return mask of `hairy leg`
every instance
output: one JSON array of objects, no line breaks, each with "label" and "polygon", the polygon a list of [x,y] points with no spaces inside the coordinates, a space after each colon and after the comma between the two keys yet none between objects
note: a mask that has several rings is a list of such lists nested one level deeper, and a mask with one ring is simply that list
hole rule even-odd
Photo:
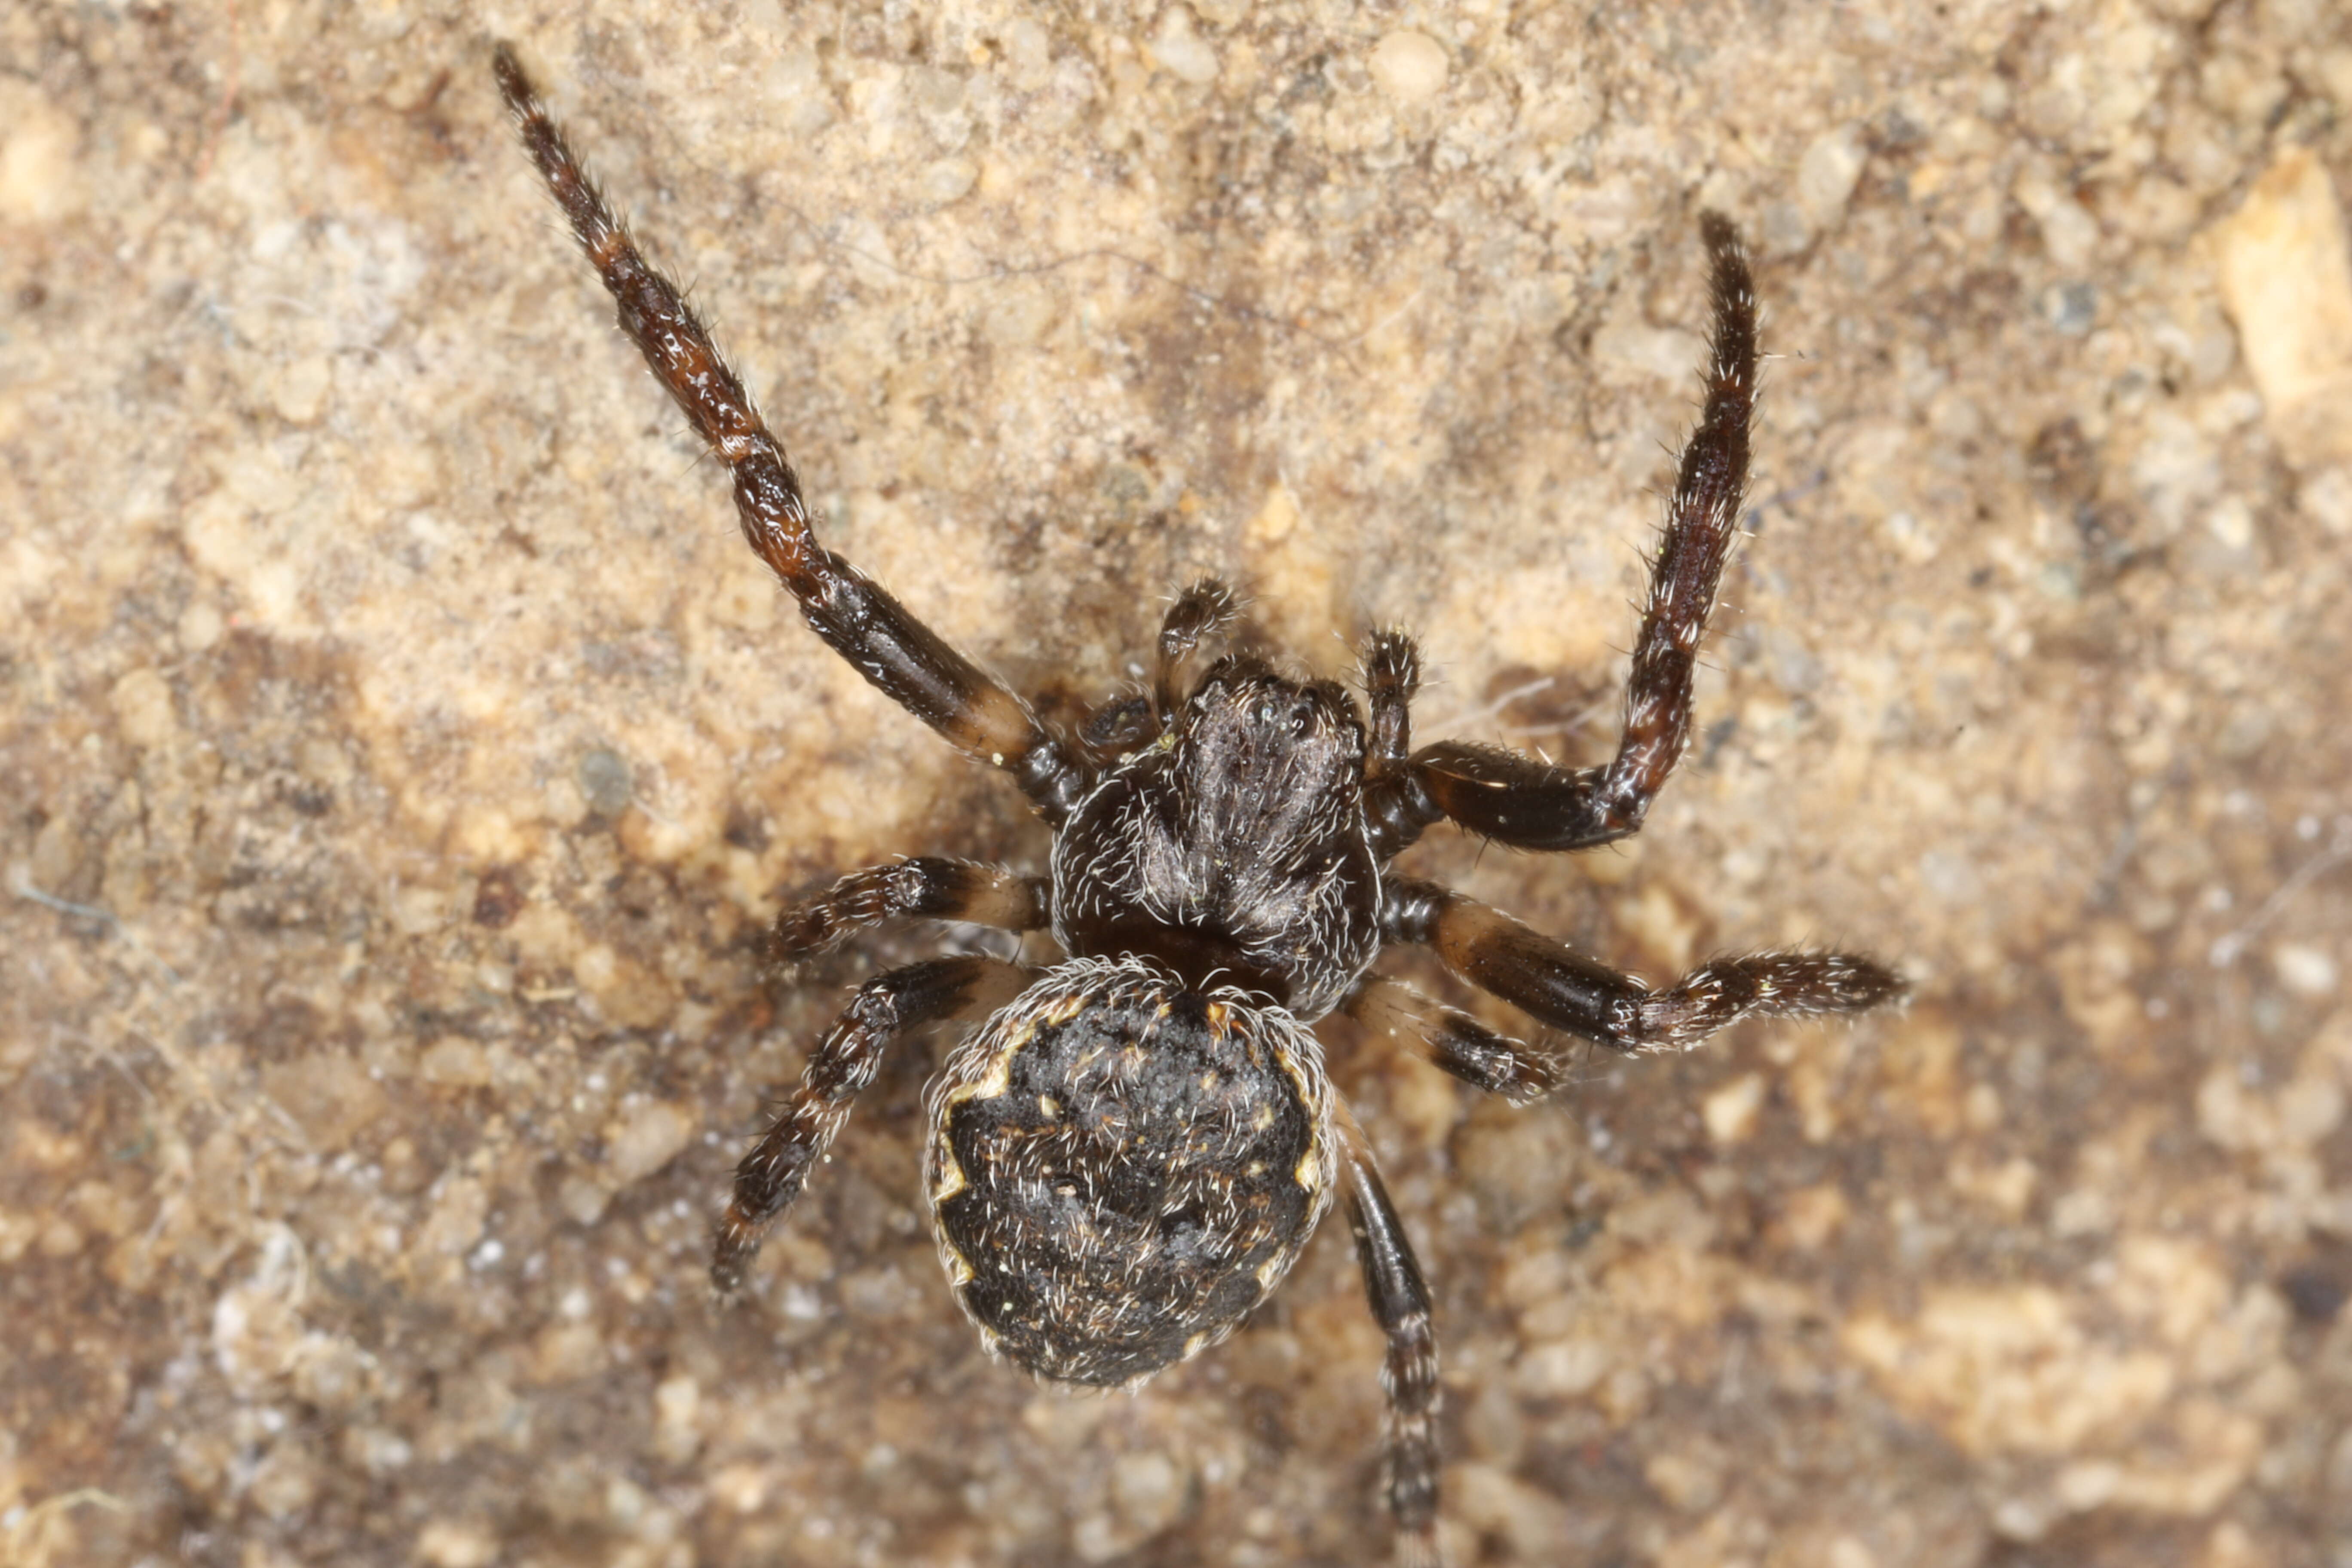
[{"label": "hairy leg", "polygon": [[1427,944],[1456,975],[1565,1032],[1626,1052],[1686,1048],[1746,1016],[1798,1016],[1859,1012],[1898,999],[1907,989],[1899,975],[1869,959],[1842,953],[1773,952],[1714,960],[1669,987],[1655,989],[1574,952],[1492,908],[1430,882],[1391,878],[1383,883],[1381,921],[1383,941]]},{"label": "hairy leg", "polygon": [[892,920],[912,918],[970,921],[1016,932],[1042,929],[1050,922],[1050,880],[971,861],[937,857],[913,857],[849,873],[827,889],[782,911],[772,931],[770,949],[776,958],[788,959],[831,950],[863,931]]},{"label": "hairy leg", "polygon": [[1186,662],[1202,644],[1222,635],[1234,620],[1239,606],[1230,586],[1217,578],[1202,578],[1192,584],[1173,601],[1163,618],[1155,650],[1150,689],[1113,699],[1095,710],[1083,729],[1083,740],[1100,760],[1109,761],[1147,745],[1164,732],[1186,697],[1180,684]]},{"label": "hairy leg", "polygon": [[510,48],[500,43],[494,56],[495,75],[529,153],[617,306],[619,323],[712,451],[730,468],[743,533],[753,550],[795,595],[810,626],[869,681],[967,753],[1011,772],[1042,816],[1057,825],[1087,787],[1085,764],[1041,723],[1024,701],[940,638],[883,590],[815,541],[794,471],[746,392],[673,283],[648,264],[585,174]]},{"label": "hairy leg", "polygon": [[1185,699],[1179,683],[1185,663],[1202,644],[1224,634],[1238,615],[1238,602],[1230,586],[1220,579],[1202,578],[1191,585],[1174,602],[1164,618],[1155,652],[1154,700],[1163,728]]},{"label": "hairy leg", "polygon": [[1367,825],[1375,858],[1383,864],[1415,840],[1433,817],[1421,813],[1428,799],[1414,773],[1411,748],[1410,704],[1418,689],[1421,672],[1418,647],[1407,633],[1393,628],[1376,631],[1367,637],[1359,658],[1370,720],[1366,751],[1364,799]]},{"label": "hairy leg", "polygon": [[1677,483],[1653,567],[1647,606],[1633,654],[1625,719],[1617,756],[1607,765],[1580,770],[1557,769],[1517,752],[1458,742],[1439,742],[1412,754],[1409,765],[1368,785],[1367,810],[1386,854],[1395,854],[1442,816],[1499,842],[1529,849],[1567,850],[1603,844],[1635,833],[1688,742],[1695,660],[1736,531],[1746,482],[1757,366],[1756,307],[1748,266],[1736,233],[1727,219],[1710,212],[1700,222],[1710,257],[1713,329],[1704,416],[1682,453]]},{"label": "hairy leg", "polygon": [[1433,1065],[1473,1087],[1502,1096],[1515,1104],[1528,1104],[1551,1093],[1564,1079],[1565,1067],[1554,1054],[1493,1032],[1463,1012],[1433,1001],[1399,980],[1375,975],[1360,984],[1341,1005],[1349,1016],[1424,1054]]},{"label": "hairy leg", "polygon": [[809,1167],[824,1155],[837,1134],[856,1095],[872,1083],[885,1050],[920,1027],[976,1011],[992,1010],[1014,997],[1028,980],[1030,972],[995,959],[975,956],[929,960],[887,973],[866,983],[810,1055],[800,1084],[762,1137],[737,1167],[732,1200],[717,1229],[710,1276],[722,1293],[740,1288],[766,1226],[800,1196]]},{"label": "hairy leg", "polygon": [[1439,1400],[1439,1365],[1429,1289],[1382,1182],[1363,1132],[1342,1100],[1339,1112],[1349,1219],[1370,1305],[1387,1342],[1381,1380],[1388,1408],[1386,1482],[1389,1506],[1397,1529],[1400,1562],[1409,1568],[1433,1568],[1441,1562],[1436,1537],[1440,1460],[1434,1426]]}]

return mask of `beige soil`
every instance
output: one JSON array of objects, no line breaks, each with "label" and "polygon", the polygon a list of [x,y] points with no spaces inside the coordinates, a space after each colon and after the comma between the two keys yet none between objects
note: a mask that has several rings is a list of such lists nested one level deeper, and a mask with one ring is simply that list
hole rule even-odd
[{"label": "beige soil", "polygon": [[1371,624],[1414,627],[1436,670],[1421,731],[1602,755],[1660,486],[1696,394],[1703,206],[1731,213],[1755,243],[1773,363],[1752,539],[1735,563],[1699,692],[1703,742],[1634,845],[1566,864],[1434,834],[1405,860],[1653,978],[1721,949],[1833,941],[1902,963],[1917,1005],[1852,1027],[1748,1026],[1676,1060],[1594,1061],[1557,1104],[1513,1113],[1348,1027],[1328,1035],[1436,1287],[1446,1360],[1447,1539],[1459,1564],[2335,1566],[2352,1551],[2352,31],[2329,2],[1435,6],[834,5],[78,5],[34,3],[0,17],[0,1559],[34,1564],[1358,1564],[1377,1560],[1378,1354],[1340,1226],[1234,1341],[1132,1397],[1068,1398],[988,1362],[940,1281],[916,1188],[925,1052],[888,1068],[733,1310],[709,1300],[703,1259],[732,1156],[855,978],[934,939],[900,934],[793,984],[762,984],[754,942],[782,895],[902,850],[1041,861],[1018,798],[884,704],[796,623],[532,184],[488,82],[488,39],[511,37],[653,249],[691,280],[804,470],[829,541],[1017,683],[1077,701],[1126,679],[1175,584],[1228,573],[1268,634],[1327,673]]}]

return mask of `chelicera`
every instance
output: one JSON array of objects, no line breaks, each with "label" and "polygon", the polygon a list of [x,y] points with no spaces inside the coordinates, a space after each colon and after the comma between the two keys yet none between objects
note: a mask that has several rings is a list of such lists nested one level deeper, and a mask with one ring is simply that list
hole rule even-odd
[{"label": "chelicera", "polygon": [[766,1226],[794,1202],[887,1051],[927,1026],[970,1023],[931,1089],[924,1190],[951,1289],[990,1349],[1047,1379],[1128,1387],[1223,1339],[1279,1283],[1335,1199],[1346,1204],[1372,1310],[1387,1339],[1388,1499],[1405,1558],[1436,1557],[1438,1378],[1430,1293],[1361,1131],[1327,1074],[1312,1025],[1337,1010],[1399,1038],[1463,1081],[1523,1103],[1562,1082],[1562,1059],[1371,972],[1385,944],[1426,945],[1456,975],[1560,1032],[1622,1053],[1688,1047],[1742,1017],[1857,1013],[1901,995],[1899,977],[1870,959],[1827,952],[1771,952],[1720,959],[1654,989],[1444,887],[1391,872],[1391,859],[1440,820],[1523,850],[1581,850],[1633,835],[1687,744],[1695,658],[1732,543],[1745,486],[1758,356],[1750,271],[1731,225],[1706,215],[1713,325],[1704,416],[1683,453],[1633,658],[1621,747],[1608,764],[1570,771],[1507,750],[1409,740],[1419,656],[1402,631],[1375,631],[1361,648],[1363,697],[1239,653],[1192,668],[1235,620],[1235,597],[1215,580],[1185,590],[1164,618],[1149,689],[1107,701],[1076,734],[1063,733],[816,539],[785,453],[674,285],[648,264],[587,178],[510,49],[499,47],[495,74],[528,150],[656,375],[729,470],[745,539],[796,598],[810,626],[873,684],[968,755],[1008,774],[1054,836],[1046,875],[927,856],[858,871],[780,917],[772,944],[781,956],[808,955],[890,920],[952,920],[1050,936],[1066,957],[1037,966],[974,954],[913,963],[866,981],[810,1054],[801,1083],[738,1170],[710,1269],[721,1292],[740,1288]]}]

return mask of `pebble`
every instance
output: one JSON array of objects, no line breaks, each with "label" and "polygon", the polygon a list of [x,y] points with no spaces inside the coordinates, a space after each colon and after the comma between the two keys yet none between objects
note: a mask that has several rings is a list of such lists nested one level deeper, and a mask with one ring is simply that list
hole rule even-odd
[{"label": "pebble", "polygon": [[1703,1119],[1712,1141],[1719,1146],[1744,1142],[1754,1131],[1764,1099],[1764,1081],[1760,1075],[1749,1072],[1707,1095],[1703,1103]]},{"label": "pebble", "polygon": [[1425,34],[1407,29],[1389,33],[1374,47],[1367,63],[1371,78],[1384,91],[1399,100],[1409,103],[1421,102],[1434,97],[1445,85],[1451,66],[1444,47]]},{"label": "pebble", "polygon": [[1197,86],[1213,82],[1219,73],[1219,61],[1213,47],[1193,31],[1190,13],[1181,6],[1171,10],[1157,38],[1149,47],[1151,57],[1160,67],[1181,79]]},{"label": "pebble", "polygon": [[2239,210],[2221,224],[2219,234],[2220,278],[2224,304],[2237,325],[2243,354],[2265,404],[2270,430],[2290,463],[2300,469],[2352,459],[2352,250],[2342,209],[2326,170],[2308,149],[2290,146],[2255,184]]},{"label": "pebble", "polygon": [[9,101],[5,138],[0,141],[0,216],[12,220],[46,224],[75,215],[83,206],[85,181],[77,165],[78,132],[71,118],[36,96],[28,101]]},{"label": "pebble", "polygon": [[178,731],[171,689],[165,679],[152,668],[131,670],[116,681],[111,692],[111,703],[125,740],[144,750],[168,746]]},{"label": "pebble", "polygon": [[597,747],[585,752],[577,767],[577,783],[593,814],[608,818],[618,816],[631,803],[634,781],[628,762],[609,748]]},{"label": "pebble", "polygon": [[694,1132],[694,1120],[677,1107],[663,1101],[646,1101],[629,1110],[608,1145],[605,1173],[616,1189],[625,1187],[663,1168],[684,1149]]},{"label": "pebble", "polygon": [[2297,994],[2314,998],[2324,998],[2334,994],[2338,984],[2338,968],[2334,959],[2319,948],[2301,943],[2282,943],[2272,951],[2273,963],[2282,984]]},{"label": "pebble", "polygon": [[1111,1479],[1112,1501],[1122,1522],[1143,1537],[1153,1536],[1175,1522],[1182,1510],[1190,1479],[1162,1452],[1144,1452],[1123,1455],[1113,1464]]},{"label": "pebble", "polygon": [[1851,123],[1836,128],[1813,142],[1799,163],[1796,188],[1797,201],[1815,231],[1832,227],[1842,217],[1868,158],[1856,127]]}]

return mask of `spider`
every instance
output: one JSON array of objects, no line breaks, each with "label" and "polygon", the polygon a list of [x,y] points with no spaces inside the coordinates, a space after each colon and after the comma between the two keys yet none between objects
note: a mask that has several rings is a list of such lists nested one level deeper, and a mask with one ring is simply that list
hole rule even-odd
[{"label": "spider", "polygon": [[929,1026],[977,1019],[929,1089],[924,1184],[938,1248],[954,1293],[989,1350],[1048,1380],[1127,1388],[1225,1338],[1281,1281],[1330,1205],[1343,1200],[1385,1352],[1386,1495],[1404,1561],[1436,1562],[1438,1367],[1430,1292],[1361,1129],[1328,1076],[1312,1025],[1337,1010],[1404,1042],[1456,1079],[1525,1104],[1564,1081],[1557,1052],[1503,1036],[1371,969],[1384,945],[1423,944],[1454,973],[1556,1030],[1623,1053],[1687,1047],[1744,1017],[1857,1013],[1902,995],[1898,975],[1863,956],[1794,951],[1718,958],[1662,989],[1616,972],[1458,892],[1390,870],[1391,860],[1439,820],[1523,850],[1581,850],[1633,835],[1688,742],[1695,657],[1735,532],[1746,477],[1757,363],[1755,300],[1746,256],[1726,218],[1703,216],[1714,317],[1704,416],[1683,452],[1633,660],[1622,742],[1613,762],[1572,772],[1507,750],[1409,740],[1419,654],[1405,633],[1376,630],[1360,651],[1366,706],[1334,680],[1298,679],[1250,654],[1228,653],[1187,679],[1238,617],[1234,594],[1215,579],[1193,584],[1165,615],[1148,689],[1102,704],[1076,735],[1064,733],[816,539],[787,457],[675,286],[646,261],[575,158],[509,47],[497,47],[494,73],[529,153],[618,308],[619,325],[730,473],[743,534],[822,638],[876,686],[969,756],[1007,773],[1054,836],[1045,876],[928,855],[857,871],[781,915],[772,942],[779,957],[812,954],[891,920],[950,920],[1051,936],[1067,957],[1042,967],[973,954],[912,963],[866,981],[809,1056],[800,1085],[738,1168],[710,1269],[722,1295],[741,1287],[764,1228],[796,1200],[886,1052]]}]

